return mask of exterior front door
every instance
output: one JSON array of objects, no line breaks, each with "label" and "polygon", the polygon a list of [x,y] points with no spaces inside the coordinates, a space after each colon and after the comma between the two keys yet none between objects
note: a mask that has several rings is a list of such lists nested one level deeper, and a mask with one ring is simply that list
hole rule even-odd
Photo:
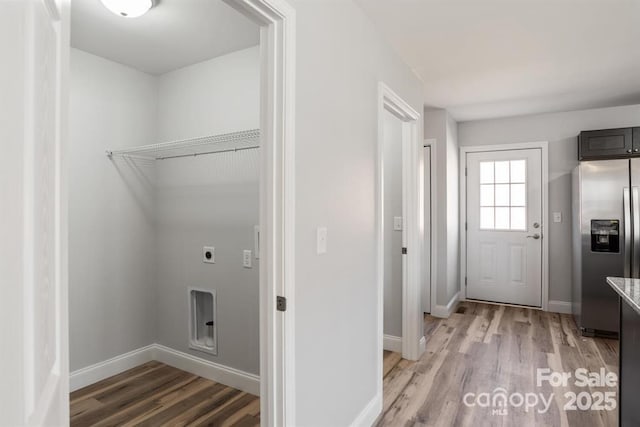
[{"label": "exterior front door", "polygon": [[541,307],[542,299],[542,245],[543,233],[542,214],[541,149],[523,149],[467,153],[466,157],[467,253],[466,295],[468,299]]}]

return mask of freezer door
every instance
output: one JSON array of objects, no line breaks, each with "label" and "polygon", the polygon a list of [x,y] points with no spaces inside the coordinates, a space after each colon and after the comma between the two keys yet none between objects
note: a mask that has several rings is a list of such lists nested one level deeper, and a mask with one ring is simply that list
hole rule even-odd
[{"label": "freezer door", "polygon": [[582,301],[580,327],[587,330],[614,332],[618,332],[618,303],[617,294],[606,283],[606,276],[627,276],[631,275],[630,260],[632,241],[631,218],[630,161],[626,160],[617,160],[582,162],[580,168],[581,241]]},{"label": "freezer door", "polygon": [[630,160],[631,168],[631,204],[632,210],[631,214],[632,222],[632,235],[631,244],[632,248],[631,261],[631,276],[635,278],[640,278],[640,158],[635,158]]}]

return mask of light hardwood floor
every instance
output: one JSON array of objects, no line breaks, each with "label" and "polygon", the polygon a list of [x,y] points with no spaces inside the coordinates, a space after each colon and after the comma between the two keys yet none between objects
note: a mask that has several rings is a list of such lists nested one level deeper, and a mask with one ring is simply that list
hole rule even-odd
[{"label": "light hardwood floor", "polygon": [[90,426],[182,426],[186,425],[203,426],[229,426],[240,427],[259,426],[259,398],[232,388],[205,379],[158,362],[150,362],[71,393],[71,427]]},{"label": "light hardwood floor", "polygon": [[[601,368],[617,373],[617,340],[580,337],[571,316],[526,309],[464,302],[448,320],[425,316],[425,335],[427,339],[427,351],[418,362],[403,360],[398,353],[384,352],[384,413],[378,426],[515,426],[519,427],[544,426],[617,426],[617,411],[564,411],[565,392],[618,391],[614,388],[578,388],[569,380],[568,387],[536,386],[536,368],[549,368],[557,372],[572,372],[579,367],[598,372]],[[71,394],[71,426],[161,426],[206,425],[243,427],[259,425],[259,398],[157,362],[150,362],[77,391]],[[525,412],[524,408],[508,408],[507,415],[492,415],[492,407],[466,407],[462,400],[466,393],[492,393],[498,387],[505,388],[505,392],[555,394],[548,412],[540,414],[534,409]]]},{"label": "light hardwood floor", "polygon": [[[545,382],[541,388],[536,386],[536,368],[548,368],[557,372],[574,372],[578,367],[598,372],[601,368],[617,374],[617,356],[618,342],[614,340],[581,337],[571,316],[520,308],[464,302],[449,319],[439,319],[429,316],[425,317],[426,352],[418,362],[403,361],[398,353],[385,352],[384,365],[384,413],[378,426],[518,426],[575,426],[580,427],[603,426],[610,427],[617,426],[617,411],[563,410],[566,401],[565,392],[618,392],[616,387],[577,387],[574,383],[575,377],[568,380],[568,387],[552,387]],[[508,407],[506,415],[492,414],[492,407],[468,407],[463,402],[463,396],[468,393],[493,393],[497,387],[505,388],[507,396],[513,393],[534,393],[554,396],[548,411],[542,414],[533,409]]]}]

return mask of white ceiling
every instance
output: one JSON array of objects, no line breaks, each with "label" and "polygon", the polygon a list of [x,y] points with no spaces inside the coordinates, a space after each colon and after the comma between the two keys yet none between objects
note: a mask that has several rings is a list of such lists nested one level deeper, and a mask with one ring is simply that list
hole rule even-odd
[{"label": "white ceiling", "polygon": [[259,41],[259,27],[242,15],[220,0],[156,0],[156,6],[142,17],[128,19],[117,16],[104,8],[99,0],[74,0],[72,4],[71,17],[71,43],[73,47],[89,52],[152,74],[162,74],[192,64],[238,50],[257,45]]},{"label": "white ceiling", "polygon": [[356,0],[401,57],[423,81],[426,107],[447,108],[457,120],[461,121],[537,113],[602,107],[640,103],[640,0],[378,0]]}]

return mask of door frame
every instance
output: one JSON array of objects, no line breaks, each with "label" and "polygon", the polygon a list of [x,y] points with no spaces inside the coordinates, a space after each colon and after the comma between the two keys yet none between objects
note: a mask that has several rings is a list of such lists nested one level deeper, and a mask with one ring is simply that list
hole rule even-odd
[{"label": "door frame", "polygon": [[[435,162],[437,146],[435,137],[423,140],[423,148],[430,147],[431,151],[429,170],[430,174],[430,192],[431,196],[430,205],[430,218],[431,222],[430,231],[430,261],[431,265],[430,278],[430,314],[432,314],[436,304],[437,290],[435,285],[437,278],[437,233],[434,227],[437,222],[437,209],[435,209],[434,196],[437,186],[437,172],[436,174],[437,163]],[[423,165],[423,175],[425,169]],[[423,243],[425,238],[423,234]],[[424,175],[422,178],[424,183]]]},{"label": "door frame", "polygon": [[425,340],[423,330],[423,317],[420,294],[421,280],[421,267],[420,260],[422,249],[423,219],[422,215],[423,199],[423,147],[418,126],[421,115],[384,83],[379,81],[378,90],[378,127],[376,205],[377,255],[377,351],[377,392],[381,400],[383,389],[383,346],[384,324],[384,115],[386,110],[402,121],[402,148],[403,214],[405,221],[403,232],[406,236],[405,244],[407,249],[405,274],[403,279],[402,314],[402,354],[405,359],[418,360],[425,348]]},{"label": "door frame", "polygon": [[[295,259],[295,160],[294,156],[295,136],[295,10],[284,0],[224,0],[231,6],[261,26],[261,129],[262,135],[261,172],[260,222],[263,227],[262,240],[265,250],[260,259],[260,309],[261,425],[269,427],[295,425],[294,295]],[[62,51],[62,97],[66,101],[68,94],[68,51],[69,41],[67,33]],[[57,120],[63,136],[63,150],[58,154],[63,160],[66,153],[67,111],[64,107]],[[58,256],[64,265],[67,259],[66,233],[62,233]],[[61,168],[58,177],[62,195],[66,197],[67,168]],[[64,320],[68,314],[65,284],[58,306]],[[288,298],[288,307],[285,313],[276,311],[276,295]],[[66,206],[57,225],[66,232]],[[66,328],[59,344],[65,351],[69,348]],[[68,422],[68,396],[61,405]],[[64,16],[65,24],[69,22],[67,6]],[[62,0],[63,7],[68,5],[68,0]],[[66,268],[62,280],[66,282]]]},{"label": "door frame", "polygon": [[[264,249],[260,258],[260,377],[261,425],[270,427],[295,426],[295,332],[294,328],[295,234],[295,113],[296,16],[294,8],[285,0],[223,0],[228,4],[261,27],[260,39],[261,63],[261,183],[260,208],[261,244]],[[287,307],[285,312],[277,311],[275,299],[279,296],[286,297]]]},{"label": "door frame", "polygon": [[467,178],[466,174],[467,154],[481,152],[506,151],[530,149],[541,149],[541,176],[542,226],[541,230],[542,240],[542,285],[541,309],[548,312],[549,292],[549,240],[547,236],[549,227],[549,205],[548,188],[549,184],[548,161],[548,141],[538,141],[530,142],[460,147],[459,171],[460,189],[460,241],[461,245],[460,258],[460,300],[466,300],[467,248],[467,232],[466,228],[467,216]]}]

